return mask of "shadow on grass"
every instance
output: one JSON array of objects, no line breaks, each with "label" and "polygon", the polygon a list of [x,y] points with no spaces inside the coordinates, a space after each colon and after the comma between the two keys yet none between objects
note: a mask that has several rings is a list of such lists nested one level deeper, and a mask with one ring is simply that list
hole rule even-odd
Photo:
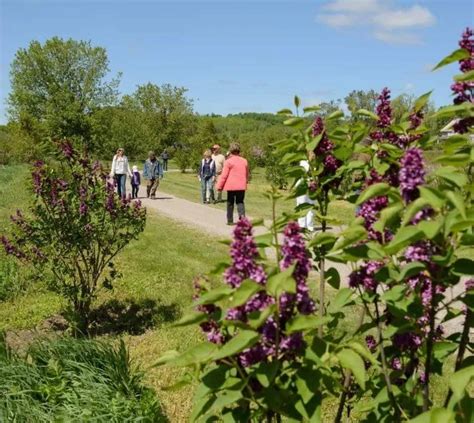
[{"label": "shadow on grass", "polygon": [[160,304],[156,301],[151,299],[146,299],[138,301],[127,299],[123,301],[112,299],[92,311],[91,318],[91,325],[90,334],[94,336],[98,335],[128,333],[132,335],[139,335],[143,333],[148,329],[160,324],[175,321],[180,315],[180,310],[178,304]]}]

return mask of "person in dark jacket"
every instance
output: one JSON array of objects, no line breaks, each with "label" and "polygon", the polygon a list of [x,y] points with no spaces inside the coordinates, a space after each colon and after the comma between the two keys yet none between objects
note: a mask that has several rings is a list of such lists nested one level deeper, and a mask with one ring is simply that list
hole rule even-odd
[{"label": "person in dark jacket", "polygon": [[213,185],[215,180],[216,172],[216,168],[215,163],[212,159],[210,150],[206,150],[203,155],[203,158],[201,162],[199,174],[199,179],[201,183],[201,188],[202,202],[209,205],[211,197],[211,193],[213,190]]},{"label": "person in dark jacket", "polygon": [[131,183],[132,189],[132,199],[134,199],[138,198],[138,194],[141,181],[141,177],[137,166],[133,166],[132,171]]},{"label": "person in dark jacket", "polygon": [[162,166],[160,162],[153,151],[150,151],[148,155],[150,157],[145,161],[143,173],[143,177],[147,180],[147,198],[155,199],[156,191],[159,185],[160,181],[163,177],[163,170]]}]

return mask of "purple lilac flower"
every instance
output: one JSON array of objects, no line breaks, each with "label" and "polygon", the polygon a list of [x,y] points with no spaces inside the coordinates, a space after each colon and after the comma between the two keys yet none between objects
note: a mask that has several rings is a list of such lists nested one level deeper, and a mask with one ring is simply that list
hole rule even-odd
[{"label": "purple lilac flower", "polygon": [[378,98],[378,103],[376,107],[376,114],[378,115],[379,119],[377,126],[380,128],[387,128],[391,123],[392,116],[392,112],[390,100],[390,91],[386,86],[382,91]]},{"label": "purple lilac flower", "polygon": [[415,351],[422,345],[422,340],[421,336],[415,333],[411,332],[405,332],[407,333],[398,334],[394,335],[393,340],[393,345],[401,351]]},{"label": "purple lilac flower", "polygon": [[434,253],[434,247],[432,243],[428,240],[423,240],[415,243],[407,248],[404,255],[406,260],[409,262],[418,261],[425,262],[427,263],[431,261],[431,258]]},{"label": "purple lilac flower", "polygon": [[291,354],[296,352],[302,348],[304,344],[303,337],[302,333],[294,333],[290,335],[283,337],[280,342],[280,348],[282,352],[288,352]]},{"label": "purple lilac flower", "polygon": [[415,129],[419,127],[423,121],[424,115],[422,111],[417,111],[419,112],[414,112],[409,115],[409,118],[411,125],[410,129]]},{"label": "purple lilac flower", "polygon": [[33,181],[34,191],[37,195],[41,194],[44,177],[45,177],[44,162],[40,160],[39,160],[34,163],[34,169],[32,173]]},{"label": "purple lilac flower", "polygon": [[472,279],[467,280],[465,283],[465,290],[468,291],[474,290],[474,279],[470,278]]},{"label": "purple lilac flower", "polygon": [[379,197],[374,197],[363,203],[355,215],[362,217],[364,220],[364,226],[368,232],[369,239],[374,240],[382,241],[382,234],[378,232],[373,229],[373,224],[379,219],[379,214],[383,209],[387,207],[388,203],[388,196],[377,196]]},{"label": "purple lilac flower", "polygon": [[370,351],[373,352],[376,350],[377,344],[376,340],[375,339],[372,335],[368,335],[365,339],[366,344]]},{"label": "purple lilac flower", "polygon": [[7,237],[3,236],[0,239],[2,243],[7,254],[10,255],[17,257],[18,259],[22,259],[26,257],[26,255],[11,242]]},{"label": "purple lilac flower", "polygon": [[400,189],[403,197],[406,203],[409,203],[415,200],[419,195],[418,187],[425,182],[424,178],[425,174],[423,157],[420,149],[416,148],[412,148],[407,150],[401,160],[401,167],[399,173]]},{"label": "purple lilac flower", "polygon": [[317,190],[318,186],[317,182],[315,180],[311,180],[308,184],[308,188],[310,192],[315,192]]},{"label": "purple lilac flower", "polygon": [[391,365],[392,369],[397,370],[402,370],[402,364],[400,358],[396,357],[394,357],[391,362]]},{"label": "purple lilac flower", "polygon": [[325,170],[325,174],[334,174],[337,170],[342,164],[342,162],[334,157],[332,154],[328,154],[323,160],[324,170]]},{"label": "purple lilac flower", "polygon": [[383,262],[372,261],[363,263],[358,270],[352,272],[349,276],[349,286],[352,288],[356,288],[360,286],[366,290],[370,292],[375,292],[377,287],[378,283],[375,278],[375,273],[383,266]]},{"label": "purple lilac flower", "polygon": [[258,283],[262,284],[266,283],[267,277],[262,266],[256,263],[256,260],[259,256],[257,247],[252,235],[252,226],[249,220],[245,218],[238,221],[234,231],[234,239],[231,245],[231,250],[230,254],[233,261],[231,266],[225,271],[224,276],[226,283],[233,287],[238,287],[246,279],[251,279]]},{"label": "purple lilac flower", "polygon": [[[309,295],[309,289],[306,282],[309,272],[311,268],[311,264],[308,253],[306,249],[299,225],[295,222],[289,222],[284,231],[284,241],[281,249],[282,253],[282,259],[280,262],[280,270],[286,269],[295,263],[296,265],[293,275],[296,282],[296,295],[293,299],[287,295],[282,299],[294,300],[299,311],[304,314],[309,314],[315,311],[315,306],[314,302]],[[283,301],[280,298],[280,303]]]},{"label": "purple lilac flower", "polygon": [[81,216],[85,216],[87,214],[88,208],[87,204],[85,202],[81,202],[80,205],[79,209],[79,213]]},{"label": "purple lilac flower", "polygon": [[472,39],[474,32],[472,28],[466,28],[462,35],[461,39],[459,42],[459,46],[464,49],[465,49],[470,53],[470,57],[460,61],[460,70],[464,73],[468,72],[474,69],[474,39]]},{"label": "purple lilac flower", "polygon": [[61,142],[60,146],[62,150],[64,157],[65,157],[68,159],[69,159],[73,158],[74,154],[74,150],[72,145],[70,141],[65,140]]},{"label": "purple lilac flower", "polygon": [[267,353],[263,345],[259,343],[250,348],[246,349],[239,355],[239,359],[240,363],[243,367],[248,367],[256,363],[263,361],[267,357]]}]

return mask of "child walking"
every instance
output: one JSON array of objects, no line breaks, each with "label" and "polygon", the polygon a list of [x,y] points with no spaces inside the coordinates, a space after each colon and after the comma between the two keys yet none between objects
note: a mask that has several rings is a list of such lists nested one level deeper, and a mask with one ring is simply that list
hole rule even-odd
[{"label": "child walking", "polygon": [[201,189],[202,201],[205,205],[210,203],[211,191],[212,191],[216,173],[216,168],[214,160],[212,160],[212,154],[210,150],[206,150],[203,155],[201,163],[199,175],[199,179],[201,183]]},{"label": "child walking", "polygon": [[132,184],[132,199],[134,199],[138,198],[138,193],[141,180],[140,174],[137,166],[133,166],[132,171],[131,186]]}]

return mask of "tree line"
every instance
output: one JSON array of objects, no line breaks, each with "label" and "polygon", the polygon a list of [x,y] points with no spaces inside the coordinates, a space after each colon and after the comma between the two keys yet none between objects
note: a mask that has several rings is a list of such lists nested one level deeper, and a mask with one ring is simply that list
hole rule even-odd
[{"label": "tree line", "polygon": [[[17,51],[10,69],[11,89],[7,102],[8,123],[0,128],[0,163],[31,161],[50,153],[53,145],[51,141],[67,138],[79,148],[98,158],[109,158],[119,145],[124,148],[131,159],[144,158],[149,150],[160,152],[166,149],[175,159],[182,170],[197,166],[203,150],[216,142],[226,147],[231,140],[239,141],[252,166],[267,167],[267,177],[280,186],[284,186],[283,173],[278,170],[278,159],[273,154],[273,144],[289,135],[288,128],[283,124],[285,117],[270,113],[245,113],[223,116],[215,114],[202,116],[196,113],[186,88],[165,84],[159,85],[150,82],[138,85],[132,94],[120,94],[119,87],[121,74],[110,75],[109,61],[106,49],[84,41],[54,37],[44,42],[32,41],[27,48],[22,48]],[[341,107],[347,109],[348,120],[365,119],[354,112],[360,109],[374,110],[377,98],[376,90],[352,90],[345,98],[321,103],[315,113],[324,118]],[[415,96],[404,94],[393,100],[394,116],[400,117],[412,108]],[[434,129],[445,123],[429,119],[436,109],[432,103],[428,105],[428,125]],[[308,120],[315,119],[313,114]]]}]

